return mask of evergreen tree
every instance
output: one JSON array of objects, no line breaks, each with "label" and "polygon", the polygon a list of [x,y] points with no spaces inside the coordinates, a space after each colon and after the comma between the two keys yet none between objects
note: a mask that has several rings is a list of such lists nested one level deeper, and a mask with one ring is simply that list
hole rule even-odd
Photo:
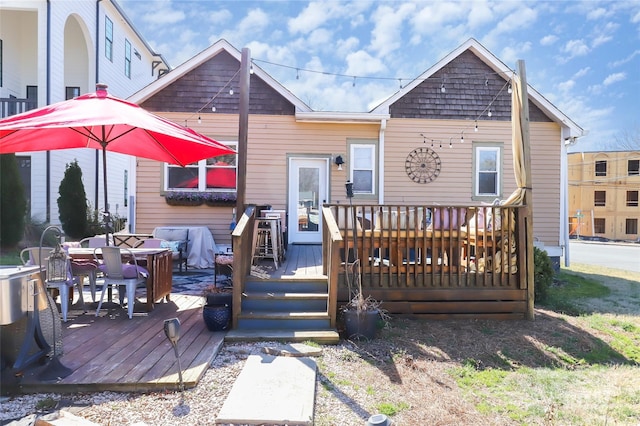
[{"label": "evergreen tree", "polygon": [[24,187],[20,177],[17,160],[15,154],[2,154],[0,157],[0,245],[4,248],[13,248],[20,242],[24,234],[25,222],[25,217],[27,209],[27,201],[24,192]]},{"label": "evergreen tree", "polygon": [[76,159],[73,163],[66,165],[65,174],[59,186],[59,197],[57,200],[59,212],[59,217],[62,228],[66,235],[75,239],[80,239],[86,236],[88,227],[87,220],[87,203],[86,194],[82,180],[82,171]]}]

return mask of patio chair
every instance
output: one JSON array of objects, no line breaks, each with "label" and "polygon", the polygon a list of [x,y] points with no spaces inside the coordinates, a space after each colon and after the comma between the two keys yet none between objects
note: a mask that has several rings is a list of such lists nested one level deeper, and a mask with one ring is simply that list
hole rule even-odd
[{"label": "patio chair", "polygon": [[[72,274],[79,280],[80,301],[84,303],[82,292],[85,277],[88,278],[92,300],[95,304],[96,298],[96,281],[100,263],[93,261],[81,261],[72,261]],[[93,237],[87,237],[79,241],[80,247],[93,248],[103,247],[106,246],[106,239],[102,236],[95,236]]]},{"label": "patio chair", "polygon": [[[96,314],[98,316],[103,302],[105,293],[108,287],[114,285],[119,286],[119,298],[121,306],[123,305],[125,294],[122,290],[123,286],[126,292],[128,316],[130,320],[133,315],[133,310],[135,302],[135,291],[138,286],[145,285],[149,274],[147,270],[137,264],[137,260],[129,249],[125,248],[109,246],[94,249],[94,258],[98,261],[98,252],[102,253],[103,264],[98,268],[104,273],[104,282]],[[128,255],[133,263],[122,263],[122,257],[123,253]]]}]

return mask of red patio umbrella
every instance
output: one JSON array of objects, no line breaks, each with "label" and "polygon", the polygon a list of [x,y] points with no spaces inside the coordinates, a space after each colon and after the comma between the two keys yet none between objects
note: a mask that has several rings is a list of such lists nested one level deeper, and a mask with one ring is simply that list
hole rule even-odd
[{"label": "red patio umbrella", "polygon": [[98,84],[95,92],[19,114],[0,120],[0,154],[35,151],[42,151],[77,148],[90,148],[103,150],[103,173],[105,208],[108,209],[106,160],[106,150],[183,166],[206,158],[235,153],[232,149],[191,129],[172,122],[149,112],[135,104],[108,94],[106,85]]}]

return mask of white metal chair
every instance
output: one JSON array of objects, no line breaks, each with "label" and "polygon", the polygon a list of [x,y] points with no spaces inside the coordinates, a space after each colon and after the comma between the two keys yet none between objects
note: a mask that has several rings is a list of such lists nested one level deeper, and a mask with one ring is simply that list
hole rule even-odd
[{"label": "white metal chair", "polygon": [[[72,272],[79,282],[80,302],[84,303],[82,289],[84,285],[84,281],[85,277],[88,278],[92,300],[94,303],[96,300],[96,283],[99,263],[93,262],[72,262]],[[106,241],[105,237],[88,237],[81,240],[79,243],[81,247],[91,248],[106,247]]]},{"label": "white metal chair", "polygon": [[[94,249],[94,258],[98,261],[98,252],[101,252],[103,264],[100,268],[104,275],[104,282],[96,314],[98,316],[103,302],[105,293],[108,287],[112,285],[116,285],[120,287],[119,294],[120,304],[123,304],[125,294],[121,291],[121,287],[125,287],[127,302],[128,318],[132,319],[135,300],[135,292],[137,287],[146,284],[146,280],[149,274],[146,269],[138,265],[136,260],[131,251],[127,248],[109,246]],[[129,255],[133,264],[125,263],[122,262],[122,254],[123,252]]]}]

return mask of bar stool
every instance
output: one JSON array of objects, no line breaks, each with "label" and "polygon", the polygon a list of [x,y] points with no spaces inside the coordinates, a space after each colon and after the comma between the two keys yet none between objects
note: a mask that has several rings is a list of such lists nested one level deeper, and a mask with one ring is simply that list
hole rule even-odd
[{"label": "bar stool", "polygon": [[280,258],[278,231],[278,223],[279,219],[275,218],[256,218],[254,223],[253,244],[253,250],[252,264],[258,259],[273,259],[276,270],[278,267],[278,262]]}]

